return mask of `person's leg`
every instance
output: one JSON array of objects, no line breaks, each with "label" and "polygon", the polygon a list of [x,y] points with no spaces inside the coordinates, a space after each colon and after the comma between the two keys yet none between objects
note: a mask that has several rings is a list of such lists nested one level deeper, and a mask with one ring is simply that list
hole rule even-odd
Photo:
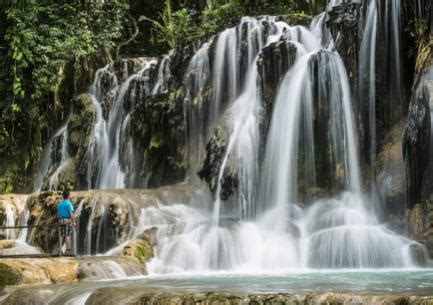
[{"label": "person's leg", "polygon": [[71,236],[69,235],[67,236],[66,237],[66,249],[67,247],[66,253],[68,254],[72,254],[71,240]]},{"label": "person's leg", "polygon": [[60,256],[62,253],[63,255],[62,248],[65,241],[64,240],[64,231],[62,226],[60,226],[59,229],[59,252]]},{"label": "person's leg", "polygon": [[66,253],[70,255],[72,254],[72,228],[70,224],[69,223],[66,227],[66,244],[67,248]]},{"label": "person's leg", "polygon": [[66,242],[66,248],[67,246],[67,236],[63,236],[62,239],[62,248],[64,244],[65,245]]}]

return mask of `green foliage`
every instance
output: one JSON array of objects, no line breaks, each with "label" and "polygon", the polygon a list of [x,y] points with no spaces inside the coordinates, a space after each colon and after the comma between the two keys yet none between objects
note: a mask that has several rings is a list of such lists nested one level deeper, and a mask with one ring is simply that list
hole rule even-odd
[{"label": "green foliage", "polygon": [[173,13],[171,2],[170,0],[165,0],[165,7],[162,13],[159,14],[160,21],[152,19],[146,16],[141,16],[138,21],[148,21],[152,24],[156,34],[157,43],[166,43],[170,48],[174,48],[179,40],[186,37],[190,37],[194,36],[195,29],[192,25],[192,21],[189,14],[188,10],[186,8],[182,8],[174,12]]},{"label": "green foliage", "polygon": [[152,19],[146,16],[141,16],[138,21],[146,21],[152,24],[153,29],[156,34],[152,43],[166,44],[170,48],[175,48],[181,42],[190,41],[201,38],[209,33],[213,33],[222,28],[224,24],[235,18],[242,16],[244,12],[240,4],[239,0],[219,1],[214,0],[210,1],[208,7],[201,12],[199,17],[194,20],[193,16],[195,12],[182,6],[177,10],[173,11],[171,0],[166,0],[164,8],[158,19]]},{"label": "green foliage", "polygon": [[416,41],[420,42],[428,31],[429,30],[428,23],[426,19],[422,19],[416,18],[409,22],[407,27],[406,30],[411,37]]},{"label": "green foliage", "polygon": [[233,19],[238,17],[244,15],[244,11],[238,0],[233,0],[221,5],[212,5],[207,9],[203,11],[201,19],[201,23],[200,27],[203,31],[202,34],[211,33],[216,31],[220,29],[226,23]]},{"label": "green foliage", "polygon": [[15,163],[13,163],[6,169],[5,173],[1,176],[0,177],[0,188],[1,192],[8,193],[12,192],[15,186],[20,183],[21,179],[20,174],[20,170],[19,166]]},{"label": "green foliage", "polygon": [[[68,107],[66,103],[60,104],[59,91],[66,63],[72,60],[89,55],[97,51],[110,50],[122,36],[128,7],[126,0],[57,2],[53,1],[13,1],[0,4],[0,155],[3,162],[13,161],[25,165],[19,167],[24,171],[35,163],[41,150],[41,126],[53,128],[65,111]],[[4,175],[0,191],[10,187],[5,181],[11,181],[9,172]]]}]

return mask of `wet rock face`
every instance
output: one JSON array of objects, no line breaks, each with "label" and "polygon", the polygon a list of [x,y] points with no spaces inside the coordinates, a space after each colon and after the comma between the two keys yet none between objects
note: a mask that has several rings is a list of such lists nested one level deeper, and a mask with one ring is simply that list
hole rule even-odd
[{"label": "wet rock face", "polygon": [[358,58],[359,42],[358,34],[360,31],[361,4],[357,3],[344,3],[333,7],[327,14],[326,23],[329,28],[334,39],[335,46],[344,61],[347,72],[352,85],[356,84],[357,58]]},{"label": "wet rock face", "polygon": [[267,130],[272,113],[273,104],[275,99],[278,88],[286,73],[292,66],[296,59],[297,48],[294,44],[281,37],[280,40],[265,47],[259,55],[257,63],[259,72],[261,79],[261,87],[265,112],[263,120],[263,134],[267,134]]},{"label": "wet rock face", "polygon": [[28,225],[38,225],[45,226],[42,228],[34,228],[28,231],[27,242],[32,245],[40,247],[45,252],[50,253],[59,252],[58,227],[56,226],[58,223],[56,212],[56,204],[61,198],[61,193],[46,192],[48,193],[42,193],[29,199],[29,203],[30,217],[28,221]]},{"label": "wet rock face", "polygon": [[[127,184],[131,187],[154,187],[166,184],[175,183],[182,180],[185,175],[186,168],[183,143],[184,135],[184,122],[182,112],[181,92],[177,91],[169,95],[161,95],[149,98],[138,100],[135,110],[131,113],[131,126],[129,131],[131,140],[130,144],[134,147],[134,156],[125,165],[135,169],[128,171]],[[126,149],[127,142],[125,140],[124,144]]]},{"label": "wet rock face", "polygon": [[418,48],[415,72],[415,77],[408,117],[404,133],[402,146],[405,166],[407,200],[409,228],[413,238],[426,245],[430,254],[433,255],[433,207],[432,203],[433,185],[433,164],[431,156],[433,151],[432,116],[433,102],[433,58],[432,39],[431,34],[425,34]]},{"label": "wet rock face", "polygon": [[[218,178],[220,170],[227,147],[228,143],[229,137],[228,127],[222,124],[215,129],[214,133],[206,146],[206,156],[202,167],[198,173],[199,177],[207,182],[209,186],[212,193],[215,193],[217,189]],[[222,193],[224,193],[224,198],[226,199],[237,190],[233,188],[226,188],[222,187]],[[233,181],[236,176],[233,170],[231,175],[224,169],[224,180],[229,180]],[[218,194],[219,197],[221,194]]]},{"label": "wet rock face", "polygon": [[385,203],[386,214],[393,225],[398,231],[405,231],[405,220],[404,220],[406,209],[406,184],[405,167],[403,159],[402,142],[402,137],[406,122],[403,119],[400,123],[396,124],[384,138],[383,145],[378,153],[376,164],[377,171],[376,182],[377,188],[381,201]]},{"label": "wet rock face", "polygon": [[90,143],[90,138],[92,131],[95,113],[90,96],[87,94],[82,94],[75,98],[74,103],[73,112],[72,112],[68,126],[68,148],[71,156],[76,156],[72,162],[71,167],[67,168],[63,171],[64,175],[63,179],[58,182],[66,186],[69,183],[72,187],[76,187],[78,188],[86,184],[82,169],[86,167],[85,161],[86,159],[86,148]]},{"label": "wet rock face", "polygon": [[430,110],[433,105],[433,52],[428,50],[422,50],[419,56],[423,63],[419,66],[419,70],[415,81],[412,99],[409,111],[409,116],[404,133],[403,146],[404,157],[406,166],[406,173],[408,180],[407,191],[408,191],[410,207],[429,198],[433,190],[431,171],[432,162],[429,161],[429,156],[433,150],[431,139],[431,117]]}]

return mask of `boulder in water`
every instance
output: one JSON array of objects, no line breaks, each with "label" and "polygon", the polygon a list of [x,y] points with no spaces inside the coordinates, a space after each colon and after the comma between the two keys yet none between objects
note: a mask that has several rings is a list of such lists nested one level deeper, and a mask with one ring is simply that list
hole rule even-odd
[{"label": "boulder in water", "polygon": [[155,238],[154,235],[156,231],[157,228],[149,229],[144,232],[136,239],[130,242],[123,250],[121,256],[131,257],[137,260],[142,264],[143,264],[149,260],[153,257],[153,246],[155,242]]}]

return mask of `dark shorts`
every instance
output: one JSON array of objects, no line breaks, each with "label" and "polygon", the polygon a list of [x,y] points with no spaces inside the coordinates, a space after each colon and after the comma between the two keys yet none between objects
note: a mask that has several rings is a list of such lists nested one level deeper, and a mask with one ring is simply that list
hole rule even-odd
[{"label": "dark shorts", "polygon": [[65,236],[71,236],[72,234],[72,230],[71,219],[61,219],[60,222],[60,234],[62,237]]}]

